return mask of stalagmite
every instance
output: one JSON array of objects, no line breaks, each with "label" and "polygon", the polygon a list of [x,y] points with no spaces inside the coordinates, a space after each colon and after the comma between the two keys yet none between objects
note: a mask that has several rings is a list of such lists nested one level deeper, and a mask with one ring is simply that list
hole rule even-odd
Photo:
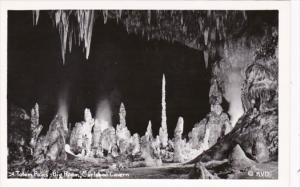
[{"label": "stalagmite", "polygon": [[43,127],[40,123],[39,125],[39,105],[36,103],[34,107],[33,109],[32,107],[31,114],[31,118],[30,116],[31,122],[31,134],[30,145],[33,149],[35,147],[38,137]]},{"label": "stalagmite", "polygon": [[162,107],[161,126],[159,130],[159,136],[162,147],[166,147],[167,146],[168,138],[167,125],[166,108],[166,100],[165,102],[166,93],[165,86],[166,88],[165,76],[163,73],[162,84],[162,99],[161,103]]},{"label": "stalagmite", "polygon": [[152,129],[152,125],[150,120],[147,127],[147,131],[146,131],[144,136],[141,137],[141,142],[140,146],[141,152],[141,157],[145,160],[145,164],[148,166],[156,166],[161,165],[162,161],[161,162],[160,147],[160,139],[158,135],[156,138],[153,138]]},{"label": "stalagmite", "polygon": [[184,121],[182,117],[179,117],[178,120],[177,125],[175,129],[174,136],[175,141],[174,144],[174,162],[183,162],[184,160],[182,153],[184,146],[182,138],[183,129]]},{"label": "stalagmite", "polygon": [[79,153],[83,153],[82,152],[87,156],[90,154],[92,142],[92,129],[94,125],[94,120],[89,109],[85,109],[84,114],[84,120],[85,121],[76,123],[75,126],[72,131],[70,137],[70,142],[71,152],[72,150],[75,154]]},{"label": "stalagmite", "polygon": [[45,159],[55,160],[59,160],[59,159],[63,160],[66,159],[65,147],[66,141],[66,135],[63,126],[63,120],[62,116],[58,115],[57,114],[50,124],[46,135],[45,136],[41,136],[38,140],[35,147],[33,157],[35,162],[37,163],[41,163],[45,161]]},{"label": "stalagmite", "polygon": [[145,135],[148,139],[152,141],[153,137],[152,128],[152,124],[150,120],[148,123],[147,130],[145,134]]},{"label": "stalagmite", "polygon": [[106,128],[103,132],[101,136],[100,143],[103,149],[107,151],[108,153],[112,153],[114,146],[115,148],[116,142],[116,132],[114,128],[115,127],[108,127],[110,128]]},{"label": "stalagmite", "polygon": [[207,50],[204,50],[203,53],[204,55],[205,67],[208,68],[208,65],[209,55]]},{"label": "stalagmite", "polygon": [[131,134],[126,125],[126,112],[125,107],[123,103],[121,103],[120,107],[119,116],[120,120],[120,124],[118,124],[116,128],[116,132],[117,144],[120,150],[121,154],[125,153],[129,147],[130,146],[130,142]]},{"label": "stalagmite", "polygon": [[131,154],[134,155],[138,154],[141,150],[140,143],[140,138],[138,134],[136,132],[131,138],[131,144],[133,148],[133,149]]}]

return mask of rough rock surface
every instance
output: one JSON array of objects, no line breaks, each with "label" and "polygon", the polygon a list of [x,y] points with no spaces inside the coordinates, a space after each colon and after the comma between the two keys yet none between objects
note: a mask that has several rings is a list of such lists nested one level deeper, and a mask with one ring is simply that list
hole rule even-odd
[{"label": "rough rock surface", "polygon": [[177,125],[175,129],[174,136],[174,162],[181,162],[185,161],[182,159],[184,159],[182,154],[183,154],[182,152],[184,148],[184,141],[182,140],[182,136],[184,125],[184,121],[182,117],[179,117],[178,120]]},{"label": "rough rock surface", "polygon": [[192,161],[191,162],[215,160],[220,160],[226,158],[228,151],[232,150],[238,143],[248,156],[249,157],[257,162],[265,162],[273,160],[277,161],[278,157],[278,86],[276,74],[269,67],[271,66],[264,66],[258,63],[254,63],[247,68],[246,73],[246,78],[243,85],[242,94],[243,107],[248,110],[244,114],[238,121],[235,127],[226,135],[212,147]]},{"label": "rough rock surface", "polygon": [[131,138],[130,143],[132,147],[132,151],[131,152],[132,155],[136,155],[136,154],[140,153],[141,150],[140,145],[140,138],[138,134],[136,132]]},{"label": "rough rock surface", "polygon": [[38,137],[43,127],[39,122],[39,107],[37,103],[36,103],[34,107],[33,109],[32,107],[31,114],[31,118],[30,116],[31,122],[31,137],[30,144],[32,148],[34,148],[36,144]]},{"label": "rough rock surface", "polygon": [[36,163],[41,163],[49,159],[53,161],[56,160],[65,160],[66,158],[65,148],[66,140],[66,134],[64,130],[63,117],[57,114],[50,124],[46,135],[39,138],[36,144],[34,151],[34,159]]},{"label": "rough rock surface", "polygon": [[141,156],[144,160],[146,166],[159,166],[162,164],[160,148],[161,146],[161,144],[159,136],[158,136],[155,138],[153,138],[152,131],[152,125],[150,120],[149,123],[147,127],[147,130],[145,134],[141,139]]},{"label": "rough rock surface", "polygon": [[119,115],[120,119],[120,124],[117,125],[116,130],[117,146],[119,147],[121,155],[122,154],[124,154],[129,149],[131,137],[131,134],[126,125],[126,112],[125,107],[123,103],[122,104],[121,102]]},{"label": "rough rock surface", "polygon": [[101,135],[103,131],[102,127],[101,126],[101,121],[100,123],[98,119],[95,119],[95,124],[93,128],[92,139],[92,149],[97,152],[99,151],[97,150],[101,148],[100,139],[101,141]]},{"label": "rough rock surface", "polygon": [[85,109],[84,114],[84,120],[85,121],[76,123],[74,128],[72,130],[70,137],[70,142],[71,152],[72,150],[75,154],[84,152],[82,153],[85,155],[89,155],[91,150],[92,140],[92,129],[94,125],[94,120],[89,109]]},{"label": "rough rock surface", "polygon": [[232,127],[229,118],[227,114],[223,112],[223,109],[221,105],[222,103],[222,93],[220,88],[218,88],[217,80],[213,79],[209,94],[211,94],[209,96],[211,107],[211,111],[205,118],[195,125],[191,132],[189,134],[190,142],[192,146],[192,148],[197,149],[205,150],[209,148],[215,144],[218,140],[231,131]]},{"label": "rough rock surface", "polygon": [[112,153],[117,154],[116,147],[115,148],[116,142],[116,132],[114,128],[112,127],[108,127],[110,128],[105,129],[102,134],[100,142],[101,142],[101,145],[102,149],[106,150],[108,153]]}]

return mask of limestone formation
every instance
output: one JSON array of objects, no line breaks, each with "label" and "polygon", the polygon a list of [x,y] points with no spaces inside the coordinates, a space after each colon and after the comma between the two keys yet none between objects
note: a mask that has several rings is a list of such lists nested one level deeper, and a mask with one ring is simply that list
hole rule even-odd
[{"label": "limestone formation", "polygon": [[141,139],[141,157],[144,159],[146,167],[147,166],[158,166],[162,164],[160,148],[161,144],[159,136],[158,136],[155,138],[153,138],[151,125],[151,121],[150,120],[147,127],[147,131],[146,131],[144,136]]},{"label": "limestone formation", "polygon": [[151,121],[148,122],[147,131],[146,129],[145,135],[140,139],[144,139],[144,142],[152,141],[153,140],[152,125]]},{"label": "limestone formation", "polygon": [[233,149],[238,144],[243,149],[246,154],[257,162],[267,162],[273,160],[278,160],[278,85],[276,76],[276,71],[267,66],[255,62],[246,69],[246,78],[243,84],[242,93],[242,99],[244,108],[246,111],[238,121],[234,128],[218,142],[208,150],[190,162],[227,159],[226,158],[227,153]]},{"label": "limestone formation", "polygon": [[131,141],[130,141],[133,148],[132,153],[130,154],[134,155],[138,154],[141,150],[140,145],[140,138],[138,134],[136,133],[131,137]]},{"label": "limestone formation", "polygon": [[102,130],[103,132],[101,125],[101,121],[100,123],[98,119],[95,119],[95,124],[93,128],[92,141],[92,146],[94,150],[96,150],[101,147],[100,141]]},{"label": "limestone formation", "polygon": [[115,150],[116,140],[116,132],[114,128],[112,127],[108,127],[110,128],[105,129],[103,132],[100,140],[102,149],[106,150],[108,153],[112,153],[112,151],[117,151]]},{"label": "limestone formation", "polygon": [[[237,32],[241,33],[249,29],[252,25],[248,23],[247,15],[245,11],[212,11],[208,14],[203,11],[191,11],[177,10],[167,11],[163,10],[151,11],[111,10],[53,10],[46,12],[53,21],[60,35],[61,51],[64,64],[67,47],[70,53],[75,40],[83,43],[84,51],[87,59],[90,52],[90,47],[95,19],[101,18],[105,25],[110,19],[122,24],[128,33],[133,33],[140,36],[147,36],[148,40],[152,39],[157,40],[162,40],[170,42],[178,42],[191,48],[204,51],[205,67],[209,67],[209,62],[215,59],[217,42],[229,39],[234,38]],[[40,13],[38,9],[33,12],[33,22],[35,26],[38,23]],[[73,22],[71,18],[76,18]],[[202,39],[198,40],[200,36]]]},{"label": "limestone formation", "polygon": [[165,77],[163,74],[162,85],[162,99],[161,103],[162,107],[161,122],[161,126],[159,130],[159,136],[162,148],[167,146],[168,138],[167,124],[166,109],[166,103],[165,99],[166,95],[166,89],[165,91],[166,84]]},{"label": "limestone formation", "polygon": [[193,149],[200,149],[200,145],[203,141],[205,136],[206,131],[207,127],[206,129],[207,119],[205,118],[200,121],[200,122],[195,124],[192,130],[189,134],[189,141],[192,146]]},{"label": "limestone formation", "polygon": [[179,117],[178,120],[176,128],[174,134],[174,162],[183,162],[184,157],[183,159],[182,151],[184,148],[184,143],[182,139],[182,137],[184,121],[182,117]]},{"label": "limestone formation", "polygon": [[229,132],[231,129],[231,127],[229,119],[227,114],[223,113],[220,115],[217,114],[213,112],[212,112],[207,116],[209,117],[208,121],[206,125],[206,128],[209,128],[208,145],[208,147],[211,147],[213,145],[221,138],[225,135],[225,132]]},{"label": "limestone formation", "polygon": [[51,161],[58,160],[65,160],[66,158],[65,148],[66,140],[66,135],[64,130],[63,117],[57,114],[50,124],[46,135],[39,138],[36,144],[34,151],[34,159],[36,163],[40,163],[43,162],[48,159],[53,160]]},{"label": "limestone formation", "polygon": [[222,98],[223,96],[219,87],[219,85],[216,79],[213,78],[211,82],[212,82],[209,93],[209,101],[211,105],[220,105],[222,102]]},{"label": "limestone formation", "polygon": [[122,154],[124,154],[128,149],[130,145],[130,142],[131,134],[126,125],[126,112],[125,107],[123,103],[122,104],[121,102],[119,115],[120,119],[120,124],[117,125],[116,130],[117,146],[119,147],[121,155]]},{"label": "limestone formation", "polygon": [[[208,114],[206,118],[205,118],[195,125],[191,132],[189,134],[190,141],[189,141],[194,149],[198,149],[205,150],[209,148],[225,135],[230,132],[232,128],[230,122],[229,118],[227,114],[220,111],[221,112],[218,112],[214,111],[215,107],[212,107],[213,110]],[[219,106],[216,108],[221,108],[221,106],[219,105],[213,105],[215,106]]]},{"label": "limestone formation", "polygon": [[92,140],[92,129],[94,125],[94,120],[89,109],[85,109],[84,114],[84,120],[85,121],[76,123],[72,130],[70,137],[70,145],[71,149],[75,154],[79,153],[84,152],[84,155],[89,155],[91,150]]},{"label": "limestone formation", "polygon": [[36,144],[38,137],[43,127],[40,123],[39,125],[39,107],[37,103],[36,103],[34,107],[33,109],[32,107],[31,114],[31,118],[30,116],[31,122],[31,137],[30,144],[32,148],[34,148]]}]

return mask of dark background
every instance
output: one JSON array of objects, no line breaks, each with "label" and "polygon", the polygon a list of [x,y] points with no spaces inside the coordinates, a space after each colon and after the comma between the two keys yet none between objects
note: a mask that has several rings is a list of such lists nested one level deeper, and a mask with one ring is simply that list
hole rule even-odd
[{"label": "dark background", "polygon": [[184,118],[185,137],[192,128],[194,124],[202,119],[210,111],[210,106],[208,102],[209,82],[209,70],[206,70],[202,52],[190,49],[179,44],[159,41],[148,41],[140,36],[128,34],[123,26],[110,20],[104,25],[102,18],[96,19],[93,31],[89,59],[85,60],[85,54],[80,47],[73,46],[71,54],[67,52],[65,66],[62,62],[59,35],[50,18],[45,11],[41,11],[38,26],[33,26],[32,11],[8,11],[8,104],[13,104],[25,108],[28,113],[37,101],[40,106],[40,121],[46,128],[57,112],[58,98],[64,89],[68,92],[69,114],[69,121],[73,124],[78,121],[82,121],[84,108],[88,107],[95,115],[97,104],[104,99],[109,100],[112,110],[114,127],[118,122],[119,103],[124,102],[127,114],[127,125],[132,133],[138,132],[142,136],[150,119],[152,122],[154,134],[157,134],[161,123],[161,99],[162,75],[165,74],[166,80],[167,121],[169,133],[172,137],[179,115]]}]

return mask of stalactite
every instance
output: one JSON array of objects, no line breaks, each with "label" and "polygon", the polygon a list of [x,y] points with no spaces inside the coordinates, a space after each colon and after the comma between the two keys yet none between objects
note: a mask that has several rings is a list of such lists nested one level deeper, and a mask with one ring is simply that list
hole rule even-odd
[{"label": "stalactite", "polygon": [[207,50],[204,50],[203,53],[204,55],[205,67],[208,68],[208,65],[209,55]]},{"label": "stalactite", "polygon": [[66,48],[68,35],[69,25],[69,19],[66,11],[65,11],[60,10],[55,12],[55,20],[56,26],[58,29],[60,37],[61,47],[62,56],[63,64],[65,63]]},{"label": "stalactite", "polygon": [[204,40],[206,46],[208,43],[208,41],[209,29],[210,28],[206,27],[204,33]]},{"label": "stalactite", "polygon": [[243,11],[243,14],[244,20],[248,20],[247,19],[246,11]]},{"label": "stalactite", "polygon": [[116,14],[117,22],[118,24],[120,19],[121,21],[122,15],[122,10],[116,10]]},{"label": "stalactite", "polygon": [[39,16],[40,11],[38,10],[34,10],[33,13],[33,25],[36,26],[38,24]]},{"label": "stalactite", "polygon": [[69,41],[68,45],[69,47],[69,53],[71,53],[72,49],[73,33],[73,29],[71,29],[70,32],[68,39]]},{"label": "stalactite", "polygon": [[[138,35],[147,36],[147,40],[155,39],[179,42],[192,48],[200,50],[206,49],[210,50],[212,46],[216,46],[216,42],[227,42],[225,41],[235,33],[231,32],[236,29],[240,30],[246,25],[247,17],[247,11],[211,11],[213,10],[205,11],[166,11],[158,10],[154,12],[150,10],[142,11],[107,10],[51,10],[50,14],[60,35],[62,56],[63,64],[65,61],[66,50],[67,46],[70,53],[72,49],[72,45],[84,43],[83,51],[84,51],[87,60],[89,56],[93,27],[96,15],[102,14],[104,23],[105,25],[109,19],[115,19],[118,23],[122,23],[126,29],[127,33],[131,33],[133,32]],[[35,26],[38,22],[40,12],[38,10],[33,12],[33,23]],[[78,22],[74,23],[68,19],[74,15]],[[201,40],[203,36],[204,41]],[[191,42],[197,40],[197,42]]]},{"label": "stalactite", "polygon": [[103,16],[104,24],[108,23],[107,22],[108,16],[108,10],[103,10]]},{"label": "stalactite", "polygon": [[151,23],[151,10],[148,10],[147,13],[147,19],[149,26]]},{"label": "stalactite", "polygon": [[86,59],[88,59],[90,51],[90,47],[92,34],[95,18],[95,14],[94,10],[80,10],[78,11],[77,12],[77,19],[79,26],[79,37],[82,42],[84,42],[84,47],[86,51]]}]

